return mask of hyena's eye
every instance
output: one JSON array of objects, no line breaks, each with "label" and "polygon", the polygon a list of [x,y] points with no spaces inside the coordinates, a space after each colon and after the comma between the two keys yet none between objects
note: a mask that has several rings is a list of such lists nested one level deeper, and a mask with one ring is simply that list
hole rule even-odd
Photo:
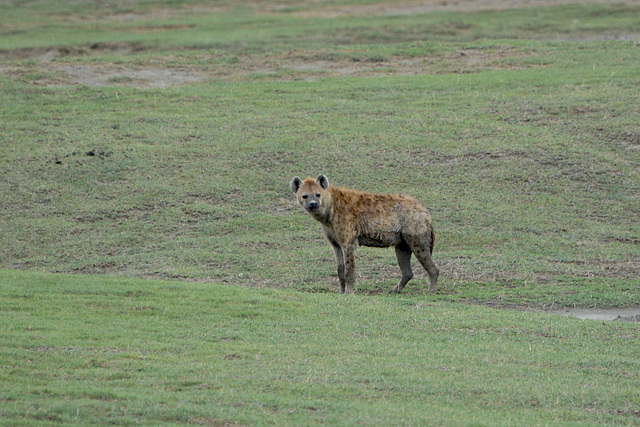
[{"label": "hyena's eye", "polygon": [[316,197],[320,198],[321,196],[321,194],[320,193],[316,193]]},{"label": "hyena's eye", "polygon": [[307,194],[303,194],[302,197],[302,199],[307,199],[308,197],[308,195]]}]

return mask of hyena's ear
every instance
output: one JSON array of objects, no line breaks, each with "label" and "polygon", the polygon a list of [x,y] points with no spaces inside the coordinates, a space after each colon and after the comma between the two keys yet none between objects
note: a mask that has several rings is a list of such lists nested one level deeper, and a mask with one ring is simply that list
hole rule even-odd
[{"label": "hyena's ear", "polygon": [[298,177],[294,177],[290,184],[291,191],[295,194],[296,194],[302,183],[301,179]]},{"label": "hyena's ear", "polygon": [[329,184],[327,177],[322,174],[321,174],[317,177],[316,182],[316,183],[326,190],[328,188]]}]

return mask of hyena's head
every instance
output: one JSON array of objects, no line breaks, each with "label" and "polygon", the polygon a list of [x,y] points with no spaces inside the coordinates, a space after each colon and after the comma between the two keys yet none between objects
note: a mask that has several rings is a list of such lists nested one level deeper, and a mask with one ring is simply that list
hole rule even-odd
[{"label": "hyena's head", "polygon": [[327,207],[327,202],[325,202],[325,192],[329,186],[328,178],[321,174],[315,180],[309,177],[303,180],[296,176],[291,182],[290,187],[292,192],[297,195],[298,202],[301,204],[306,211],[314,216],[321,216]]}]

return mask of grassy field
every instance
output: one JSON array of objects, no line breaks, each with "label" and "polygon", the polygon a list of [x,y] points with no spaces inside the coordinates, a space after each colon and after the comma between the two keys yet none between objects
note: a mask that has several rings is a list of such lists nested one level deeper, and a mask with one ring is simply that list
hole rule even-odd
[{"label": "grassy field", "polygon": [[343,297],[327,294],[311,294],[273,288],[259,289],[182,282],[2,271],[1,317],[0,412],[4,425],[47,423],[170,425],[180,423],[207,425],[567,425],[638,424],[640,362],[636,356],[640,330],[632,323],[584,321],[547,314],[492,309],[449,302],[425,302],[422,297]]},{"label": "grassy field", "polygon": [[[348,423],[379,424],[527,424],[616,423],[639,424],[640,390],[635,350],[639,333],[634,325],[587,323],[530,312],[503,312],[461,303],[540,309],[577,306],[627,306],[640,304],[640,91],[640,7],[632,3],[553,5],[531,9],[467,10],[432,10],[417,2],[203,2],[197,1],[57,2],[41,0],[0,2],[0,283],[1,289],[0,417],[16,425],[26,422],[252,424]],[[436,231],[435,261],[441,272],[439,293],[426,295],[422,269],[399,298],[383,296],[400,278],[393,250],[359,249],[355,298],[339,298],[333,254],[316,223],[302,213],[288,187],[291,177],[325,173],[332,183],[364,190],[409,193],[431,209]]]}]

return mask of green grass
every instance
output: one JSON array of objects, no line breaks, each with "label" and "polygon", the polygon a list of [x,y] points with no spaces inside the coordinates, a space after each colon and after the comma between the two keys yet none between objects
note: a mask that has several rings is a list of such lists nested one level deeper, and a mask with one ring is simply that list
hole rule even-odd
[{"label": "green grass", "polygon": [[[63,272],[88,272],[235,282],[309,289],[333,289],[335,280],[332,253],[315,224],[301,213],[287,187],[291,176],[324,172],[332,182],[372,191],[405,192],[415,196],[432,209],[437,235],[435,259],[442,268],[443,292],[465,297],[474,280],[508,286],[525,281],[537,283],[539,296],[547,304],[593,304],[599,301],[581,297],[586,286],[595,295],[605,286],[616,294],[616,300],[603,296],[602,304],[637,303],[638,233],[638,151],[630,140],[637,132],[637,48],[633,43],[609,42],[563,48],[564,44],[539,44],[536,48],[546,63],[564,61],[552,66],[458,74],[394,77],[327,78],[312,82],[282,81],[271,76],[239,82],[224,80],[157,90],[120,87],[56,86],[43,88],[5,77],[2,94],[11,107],[3,110],[3,177],[0,184],[5,195],[1,223],[5,243],[0,250],[3,267]],[[369,260],[360,260],[360,286],[382,279],[388,288],[397,279],[395,269],[376,279],[369,274],[395,263],[393,251],[373,250]]]},{"label": "green grass", "polygon": [[[533,312],[496,312],[480,305],[519,307],[627,306],[640,304],[640,166],[638,8],[630,5],[577,5],[497,12],[437,12],[402,15],[370,14],[378,2],[290,2],[285,9],[269,2],[173,2],[87,2],[16,1],[0,5],[0,346],[0,418],[8,423],[239,424],[638,424],[638,379],[634,356],[637,328],[626,324],[582,322]],[[292,176],[326,174],[332,183],[375,192],[401,192],[413,195],[431,209],[436,231],[434,259],[441,271],[439,293],[426,295],[422,268],[400,297],[385,296],[400,277],[393,250],[359,248],[355,298],[338,298],[335,261],[318,225],[301,211],[288,187]],[[166,84],[160,71],[189,77],[188,84]],[[77,73],[101,74],[104,86],[80,82]],[[331,15],[349,5],[352,14]]]},{"label": "green grass", "polygon": [[507,424],[511,425],[636,424],[639,400],[637,344],[639,329],[631,324],[592,322],[536,313],[498,311],[487,308],[443,302],[428,303],[419,297],[347,297],[274,289],[248,289],[239,286],[1,271],[0,410],[4,425],[27,425],[41,422],[73,424],[207,424],[280,425],[323,424],[346,425]]},{"label": "green grass", "polygon": [[498,13],[492,11],[467,13],[441,12],[393,15],[370,15],[363,9],[361,14],[322,15],[322,11],[341,11],[351,2],[342,2],[343,6],[324,3],[298,2],[297,9],[284,9],[274,2],[264,2],[260,5],[253,2],[223,1],[212,6],[200,1],[164,2],[113,2],[107,7],[101,7],[93,1],[84,0],[66,4],[47,1],[25,2],[17,8],[15,4],[0,5],[0,11],[4,17],[3,35],[0,47],[17,48],[38,46],[77,45],[80,40],[86,43],[129,41],[157,47],[213,47],[245,51],[284,50],[303,48],[315,48],[319,45],[342,45],[415,41],[471,41],[485,38],[498,39],[531,39],[603,37],[636,35],[640,20],[637,6],[619,4],[609,5],[566,5],[557,7],[509,10]]}]

